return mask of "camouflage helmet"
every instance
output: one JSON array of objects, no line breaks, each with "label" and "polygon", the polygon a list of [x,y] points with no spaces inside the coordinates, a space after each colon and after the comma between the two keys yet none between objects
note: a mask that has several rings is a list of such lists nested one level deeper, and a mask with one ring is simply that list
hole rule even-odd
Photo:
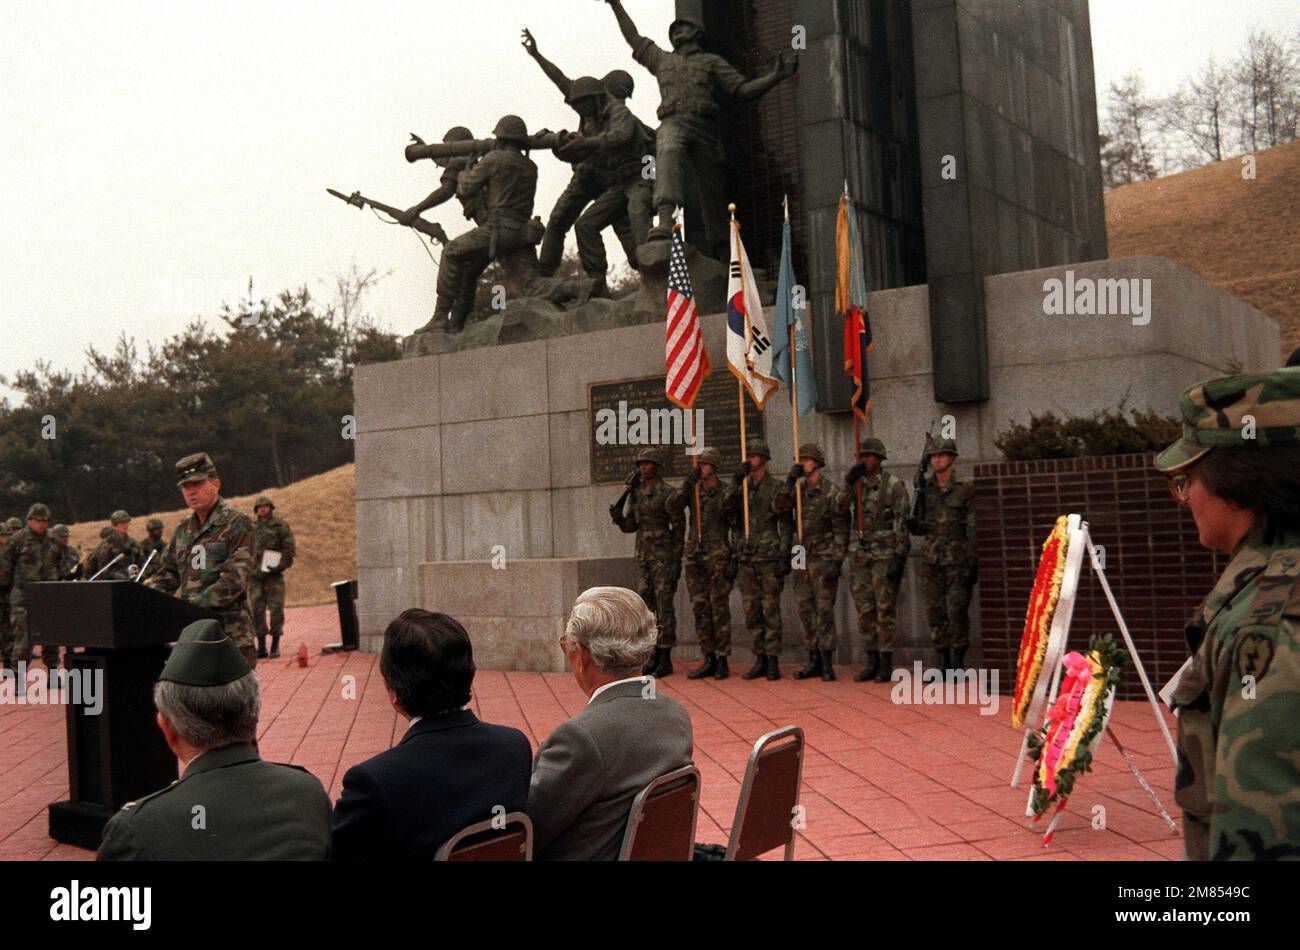
[{"label": "camouflage helmet", "polygon": [[269,506],[273,511],[275,507],[274,503],[268,495],[263,494],[258,496],[255,500],[253,505],[254,511],[263,506]]},{"label": "camouflage helmet", "polygon": [[57,537],[67,537],[71,534],[69,528],[64,524],[55,524],[50,530],[50,534]]},{"label": "camouflage helmet", "polygon": [[746,447],[747,451],[747,456],[757,454],[768,460],[772,458],[770,450],[765,440],[759,438],[748,440]]},{"label": "camouflage helmet", "polygon": [[165,526],[163,521],[158,518],[150,518],[146,524],[146,531],[162,530]]},{"label": "camouflage helmet", "polygon": [[799,447],[798,455],[801,461],[804,458],[811,458],[820,467],[824,467],[826,463],[824,454],[820,446],[815,443],[805,443]]},{"label": "camouflage helmet", "polygon": [[16,532],[22,529],[23,521],[14,515],[4,522],[4,530],[11,534]]},{"label": "camouflage helmet", "polygon": [[111,524],[115,525],[121,523],[131,522],[132,518],[127,511],[119,509],[113,512],[110,518]]},{"label": "camouflage helmet", "polygon": [[859,459],[865,455],[872,454],[876,455],[882,460],[887,459],[886,449],[882,441],[875,438],[868,438],[862,440],[861,444],[858,450],[858,455]]},{"label": "camouflage helmet", "polygon": [[1173,472],[1192,464],[1214,448],[1236,446],[1255,449],[1300,444],[1300,367],[1288,367],[1267,372],[1220,378],[1193,386],[1183,394],[1180,404],[1184,424],[1181,438],[1158,455],[1154,462],[1161,472]]},{"label": "camouflage helmet", "polygon": [[944,437],[930,439],[928,453],[933,454],[949,453],[955,457],[959,455],[956,440]]},{"label": "camouflage helmet", "polygon": [[721,454],[718,450],[710,448],[705,450],[697,457],[700,464],[710,464],[714,466],[715,471],[721,467],[722,463],[722,458]]},{"label": "camouflage helmet", "polygon": [[506,115],[500,119],[493,131],[493,136],[499,140],[510,142],[520,145],[526,145],[528,141],[528,133],[526,125],[523,119],[516,115]]},{"label": "camouflage helmet", "polygon": [[107,538],[114,533],[112,528],[108,526],[105,526],[100,529],[99,536],[101,540]]},{"label": "camouflage helmet", "polygon": [[603,97],[607,95],[607,90],[601,81],[589,76],[584,76],[576,79],[572,82],[569,93],[565,97],[566,104],[572,105],[580,100],[590,97]]},{"label": "camouflage helmet", "polygon": [[608,73],[600,80],[606,91],[616,99],[623,100],[631,97],[635,88],[635,83],[631,74],[625,70],[615,69]]},{"label": "camouflage helmet", "polygon": [[650,462],[662,467],[663,461],[661,454],[658,450],[650,446],[646,446],[639,451],[635,459],[636,463],[645,462]]},{"label": "camouflage helmet", "polygon": [[38,520],[49,520],[51,516],[50,510],[46,504],[37,502],[31,505],[26,515],[27,520],[35,519]]},{"label": "camouflage helmet", "polygon": [[469,141],[473,139],[472,132],[467,128],[463,126],[455,126],[448,130],[442,139],[444,143],[463,141]]}]

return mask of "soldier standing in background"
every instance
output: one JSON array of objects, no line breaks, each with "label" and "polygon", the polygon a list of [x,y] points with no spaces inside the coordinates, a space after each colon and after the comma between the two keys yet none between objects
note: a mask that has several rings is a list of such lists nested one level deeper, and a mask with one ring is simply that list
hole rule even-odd
[{"label": "soldier standing in background", "polygon": [[[0,662],[6,662],[9,654],[10,635],[9,616],[8,590],[0,585],[0,644],[3,648],[0,652]],[[0,523],[0,558],[2,558],[8,541],[21,527],[21,522],[16,518],[10,518]]]},{"label": "soldier standing in background", "polygon": [[[887,457],[885,447],[879,439],[869,438],[862,441],[857,463],[846,475],[846,491],[840,495],[841,507],[849,513],[850,549],[850,588],[857,611],[859,632],[867,661],[867,666],[853,677],[855,682],[887,682],[891,679],[898,590],[905,570],[910,544],[907,522],[909,503],[907,487],[903,480],[883,470],[882,463]],[[861,521],[857,516],[858,483],[861,487]]]},{"label": "soldier standing in background", "polygon": [[848,518],[841,505],[839,491],[821,477],[826,458],[817,443],[807,443],[799,447],[800,461],[792,469],[786,479],[787,489],[793,494],[799,478],[804,480],[802,495],[802,538],[805,560],[803,569],[794,571],[793,582],[809,660],[808,665],[794,674],[796,680],[819,676],[825,681],[835,681],[834,654],[836,639],[834,611],[842,565],[848,542]]},{"label": "soldier standing in background", "polygon": [[[770,680],[778,680],[782,633],[780,599],[785,577],[791,572],[791,494],[783,482],[767,476],[766,467],[771,456],[765,440],[755,439],[748,442],[746,459],[737,470],[725,500],[725,511],[737,527],[738,580],[756,662],[741,678],[754,679],[763,676]],[[747,538],[744,523],[744,485],[747,479],[749,486],[749,520]]]},{"label": "soldier standing in background", "polygon": [[[257,657],[267,658],[267,613],[270,613],[271,658],[280,658],[280,642],[283,630],[286,593],[284,573],[293,563],[296,553],[295,540],[290,526],[282,519],[274,515],[274,504],[269,496],[261,495],[254,501],[254,562],[249,584],[249,601],[257,637]],[[273,566],[267,565],[266,552],[278,553],[278,563]]]},{"label": "soldier standing in background", "polygon": [[674,493],[660,476],[660,455],[652,448],[645,448],[636,457],[638,468],[627,481],[629,490],[626,508],[618,503],[610,509],[612,520],[623,532],[636,534],[636,557],[640,578],[640,595],[656,618],[658,629],[657,648],[641,672],[645,675],[664,677],[672,674],[671,652],[676,643],[676,629],[674,600],[682,559],[685,521],[680,510],[673,511],[669,503]]},{"label": "soldier standing in background", "polygon": [[130,567],[138,568],[142,562],[140,545],[128,535],[132,517],[124,510],[116,510],[111,515],[111,532],[100,544],[95,553],[97,571],[107,565],[120,554],[121,558],[99,577],[100,580],[125,580],[134,579]]},{"label": "soldier standing in background", "polygon": [[32,659],[28,638],[25,586],[33,582],[58,580],[61,557],[60,549],[49,533],[50,510],[44,503],[36,503],[31,506],[27,514],[27,526],[12,536],[0,552],[0,590],[8,590],[10,621],[8,636],[0,648],[5,664],[11,669],[16,669],[17,664]]},{"label": "soldier standing in background", "polygon": [[114,532],[110,526],[104,526],[99,533],[99,544],[92,548],[83,561],[83,574],[87,580],[93,579],[103,565],[99,560],[100,546]]},{"label": "soldier standing in background", "polygon": [[249,577],[253,564],[253,527],[248,517],[220,496],[221,482],[211,458],[204,452],[183,457],[176,463],[177,483],[191,512],[177,527],[165,552],[162,568],[144,583],[150,586],[217,613],[225,633],[233,640],[251,667],[255,667],[257,659],[247,595]]},{"label": "soldier standing in background", "polygon": [[70,530],[65,524],[58,524],[50,529],[50,534],[61,549],[59,575],[59,580],[77,580],[81,573],[81,556],[79,550],[70,544]]},{"label": "soldier standing in background", "polygon": [[925,481],[924,522],[909,525],[911,532],[927,537],[922,580],[928,609],[931,641],[942,669],[962,669],[969,636],[968,606],[977,576],[978,561],[975,546],[975,485],[955,475],[953,465],[958,454],[956,442],[948,437],[932,441],[930,455],[931,474]]},{"label": "soldier standing in background", "polygon": [[[683,485],[670,499],[669,506],[676,512],[686,511],[690,514],[685,557],[685,577],[704,663],[686,677],[692,681],[712,675],[719,680],[728,678],[731,641],[731,625],[729,599],[738,568],[730,530],[730,522],[724,511],[725,488],[715,474],[723,461],[717,450],[709,449],[700,454],[698,467],[692,468]],[[695,487],[699,486],[698,521],[695,504]]]},{"label": "soldier standing in background", "polygon": [[140,550],[140,561],[142,569],[148,563],[148,574],[151,575],[159,569],[167,543],[163,535],[165,526],[161,519],[155,517],[148,520],[146,524],[147,538],[138,543]]}]

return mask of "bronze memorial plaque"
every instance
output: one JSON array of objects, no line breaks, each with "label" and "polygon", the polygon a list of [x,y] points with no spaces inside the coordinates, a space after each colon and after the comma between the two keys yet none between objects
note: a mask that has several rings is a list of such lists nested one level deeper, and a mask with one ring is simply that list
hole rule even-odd
[{"label": "bronze memorial plaque", "polygon": [[[721,452],[727,471],[740,463],[740,423],[737,379],[724,369],[711,372],[700,388],[689,422],[685,411],[666,400],[664,376],[589,384],[589,419],[591,447],[591,479],[593,484],[622,482],[635,468],[635,457],[646,444],[660,448],[666,460],[665,477],[684,477],[693,462],[687,451],[696,426],[703,425],[703,440],[700,449],[713,448]],[[764,419],[746,392],[746,431],[749,439],[764,437]]]}]

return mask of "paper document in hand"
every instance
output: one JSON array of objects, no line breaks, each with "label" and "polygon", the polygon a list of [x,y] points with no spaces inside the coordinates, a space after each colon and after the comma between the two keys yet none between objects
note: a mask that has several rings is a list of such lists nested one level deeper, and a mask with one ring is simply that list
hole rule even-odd
[{"label": "paper document in hand", "polygon": [[263,552],[260,568],[261,572],[268,572],[275,569],[280,565],[282,558],[280,552],[268,550]]}]

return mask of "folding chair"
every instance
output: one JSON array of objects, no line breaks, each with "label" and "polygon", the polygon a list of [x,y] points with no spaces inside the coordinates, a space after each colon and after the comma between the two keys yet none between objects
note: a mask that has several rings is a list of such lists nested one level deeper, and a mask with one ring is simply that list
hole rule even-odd
[{"label": "folding chair", "polygon": [[435,854],[434,861],[532,861],[533,830],[530,818],[522,812],[513,812],[504,816],[505,827],[500,829],[500,819],[490,819],[467,826],[442,845]]},{"label": "folding chair", "polygon": [[724,861],[751,860],[778,847],[785,847],[784,860],[793,860],[795,840],[795,813],[801,785],[804,738],[803,730],[796,726],[788,726],[768,733],[758,739],[750,755]]},{"label": "folding chair", "polygon": [[618,860],[623,861],[691,861],[693,856],[700,788],[700,773],[693,764],[675,770],[656,779],[639,792],[633,801]]}]

